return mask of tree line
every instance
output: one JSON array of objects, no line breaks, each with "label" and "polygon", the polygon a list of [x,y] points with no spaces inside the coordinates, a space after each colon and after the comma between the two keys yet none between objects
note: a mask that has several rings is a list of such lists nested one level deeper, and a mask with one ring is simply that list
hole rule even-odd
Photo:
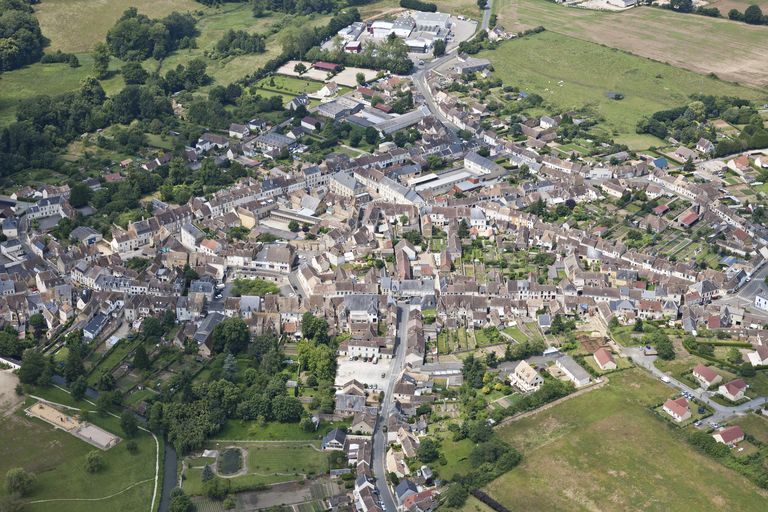
[{"label": "tree line", "polygon": [[106,38],[107,44],[112,55],[124,60],[140,61],[151,57],[160,60],[178,48],[194,47],[194,39],[198,32],[196,28],[196,20],[192,15],[173,12],[164,18],[160,19],[153,19],[143,14],[139,14],[134,6],[125,11],[117,22],[108,32]]},{"label": "tree line", "polygon": [[42,33],[29,1],[21,0],[0,0],[0,72],[15,69],[37,61],[42,57],[44,48],[48,42]]}]

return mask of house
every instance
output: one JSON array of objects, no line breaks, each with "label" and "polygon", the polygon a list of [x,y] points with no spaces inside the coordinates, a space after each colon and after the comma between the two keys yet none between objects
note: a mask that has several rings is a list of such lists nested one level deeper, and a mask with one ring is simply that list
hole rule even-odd
[{"label": "house", "polygon": [[695,149],[701,153],[708,154],[713,154],[715,151],[715,145],[709,140],[705,138],[700,138],[696,145]]},{"label": "house", "polygon": [[288,111],[293,111],[301,107],[306,107],[309,103],[309,96],[305,93],[301,93],[295,97],[288,103],[286,107]]},{"label": "house", "polygon": [[259,149],[266,152],[275,150],[279,151],[285,148],[290,148],[296,144],[296,140],[281,134],[273,132],[268,132],[256,137],[253,141],[254,146]]},{"label": "house", "polygon": [[693,211],[689,211],[680,217],[679,222],[680,226],[684,228],[689,228],[699,220],[699,214]]},{"label": "house", "polygon": [[376,415],[371,413],[370,411],[364,411],[355,413],[353,420],[350,426],[350,431],[356,433],[361,433],[367,435],[372,435],[376,424]]},{"label": "house", "polygon": [[763,345],[756,347],[756,350],[747,354],[749,362],[754,366],[759,366],[768,365],[768,346]]},{"label": "house", "polygon": [[70,235],[70,239],[75,240],[79,242],[88,246],[99,242],[103,238],[101,233],[97,231],[92,228],[85,226],[80,226],[71,231]]},{"label": "house", "polygon": [[532,392],[538,390],[543,383],[543,377],[532,367],[525,361],[522,360],[515,368],[509,376],[510,383],[518,388],[523,392]]},{"label": "house", "polygon": [[742,379],[737,379],[722,385],[718,389],[718,394],[729,400],[734,402],[743,399],[745,396],[745,392],[748,386],[746,382]]},{"label": "house", "polygon": [[344,450],[345,445],[347,436],[346,432],[343,429],[335,428],[329,432],[323,437],[322,442],[322,450]]},{"label": "house", "polygon": [[720,382],[722,378],[715,370],[702,364],[698,364],[692,371],[692,375],[700,384],[702,388],[706,389]]},{"label": "house", "polygon": [[469,151],[464,158],[464,167],[471,172],[480,175],[490,174],[490,173],[503,171],[502,167],[489,159],[482,156],[477,153]]},{"label": "house", "polygon": [[685,398],[681,397],[675,400],[669,399],[663,404],[663,410],[677,422],[682,422],[690,418],[691,414],[688,401]]},{"label": "house", "polygon": [[737,425],[726,427],[713,434],[713,438],[718,442],[728,445],[734,445],[744,440],[745,435],[742,429]]},{"label": "house", "polygon": [[587,385],[591,380],[590,376],[574,359],[569,356],[565,356],[558,358],[554,363],[577,388]]},{"label": "house", "polygon": [[395,489],[395,494],[399,504],[404,504],[405,500],[409,497],[418,494],[418,489],[415,483],[408,479],[402,479],[398,484]]},{"label": "house", "polygon": [[91,320],[83,329],[83,337],[90,341],[94,340],[102,331],[108,322],[109,318],[108,316],[101,313],[97,313]]},{"label": "house", "polygon": [[325,84],[324,84],[322,88],[317,92],[317,96],[325,98],[330,97],[335,95],[339,92],[339,88],[336,82],[331,81]]},{"label": "house", "polygon": [[603,371],[615,370],[617,367],[616,363],[610,350],[609,350],[601,346],[593,355],[594,359],[599,368]]},{"label": "house", "polygon": [[764,311],[768,311],[768,296],[764,293],[758,293],[755,297],[754,303],[755,307]]},{"label": "house", "polygon": [[250,135],[250,130],[248,126],[236,123],[232,123],[229,127],[229,136],[238,139],[242,139]]},{"label": "house", "polygon": [[316,131],[322,129],[323,123],[318,118],[307,116],[301,119],[301,127],[307,130],[312,131]]}]

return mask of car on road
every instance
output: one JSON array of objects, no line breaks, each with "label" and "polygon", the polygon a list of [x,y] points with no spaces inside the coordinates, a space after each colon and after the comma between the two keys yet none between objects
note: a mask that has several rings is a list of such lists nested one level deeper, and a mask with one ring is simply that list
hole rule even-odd
[{"label": "car on road", "polygon": [[666,383],[670,383],[671,381],[669,377],[667,376],[662,376],[661,379],[662,382]]}]

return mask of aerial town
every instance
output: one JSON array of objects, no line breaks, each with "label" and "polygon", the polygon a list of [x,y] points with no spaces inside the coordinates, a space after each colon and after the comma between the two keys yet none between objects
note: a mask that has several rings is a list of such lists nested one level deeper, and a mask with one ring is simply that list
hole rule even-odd
[{"label": "aerial town", "polygon": [[[36,57],[0,53],[0,476],[0,512],[57,510],[392,512],[554,510],[765,510],[768,476],[768,118],[767,77],[737,54],[731,70],[718,55],[708,68],[617,44],[567,35],[562,24],[589,19],[621,32],[624,20],[658,19],[741,27],[768,42],[768,18],[735,0],[730,14],[719,3],[643,5],[633,0],[569,2],[534,0],[427,3],[418,0],[290,4],[173,0],[155,10],[143,0],[112,10],[64,12],[59,1],[0,0],[47,38]],[[80,34],[59,35],[56,17],[81,24]],[[42,86],[44,68],[60,71],[61,84]],[[597,64],[618,75],[603,81],[589,72]],[[652,83],[667,90],[656,101],[645,95]],[[547,74],[556,57],[564,70]]]}]

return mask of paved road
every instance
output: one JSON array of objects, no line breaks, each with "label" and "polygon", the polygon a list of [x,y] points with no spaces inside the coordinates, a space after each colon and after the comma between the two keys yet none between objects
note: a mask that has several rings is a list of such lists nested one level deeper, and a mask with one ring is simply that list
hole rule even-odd
[{"label": "paved road", "polygon": [[[455,59],[458,52],[458,48],[454,48],[445,55],[424,64],[420,70],[413,74],[412,79],[418,91],[425,101],[432,115],[448,127],[455,131],[458,128],[444,116],[440,112],[426,82],[426,76],[429,71],[438,68]],[[475,34],[473,38],[482,31],[487,30],[493,3],[493,0],[488,0],[487,9],[484,10],[479,30]]]},{"label": "paved road", "polygon": [[655,377],[659,379],[665,378],[670,381],[664,383],[678,390],[688,392],[714,410],[713,414],[707,421],[720,423],[727,418],[738,414],[745,413],[747,410],[754,409],[768,402],[768,398],[764,397],[759,397],[742,404],[735,406],[725,406],[713,401],[710,397],[713,393],[699,388],[695,389],[671,377],[659,369],[653,364],[657,356],[648,356],[643,353],[643,349],[639,347],[622,347],[621,351],[624,355],[629,357],[635,364],[651,373]]},{"label": "paved road", "polygon": [[385,464],[387,445],[385,426],[390,413],[394,409],[393,390],[396,381],[404,365],[408,314],[409,310],[407,304],[398,304],[399,323],[396,338],[397,343],[394,361],[390,369],[389,381],[386,388],[384,402],[381,407],[379,416],[373,438],[373,468],[376,479],[376,486],[378,490],[386,512],[394,512],[397,508],[396,501],[391,489],[388,484],[386,477],[387,473]]}]

